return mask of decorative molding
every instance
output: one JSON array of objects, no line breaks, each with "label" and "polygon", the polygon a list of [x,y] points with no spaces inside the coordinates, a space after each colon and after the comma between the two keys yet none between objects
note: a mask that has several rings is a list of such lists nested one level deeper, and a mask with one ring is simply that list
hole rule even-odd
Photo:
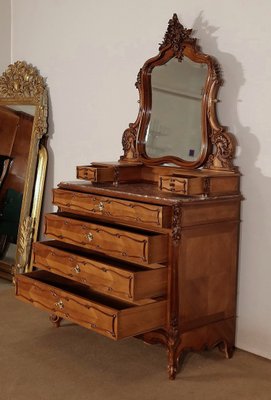
[{"label": "decorative molding", "polygon": [[116,186],[118,186],[119,182],[119,173],[120,175],[119,167],[115,166],[114,169],[114,173],[113,184]]},{"label": "decorative molding", "polygon": [[137,75],[137,79],[135,83],[135,86],[138,90],[141,84],[142,69],[141,67]]},{"label": "decorative molding", "polygon": [[1,97],[8,98],[18,98],[22,99],[29,98],[33,98],[38,101],[43,96],[46,86],[44,79],[39,74],[36,68],[29,64],[23,61],[18,61],[13,64],[9,65],[5,72],[4,72],[0,78],[0,87]]},{"label": "decorative molding", "polygon": [[47,103],[37,107],[37,118],[35,122],[34,131],[38,140],[40,140],[47,131],[48,126],[47,125],[47,120],[48,114]]},{"label": "decorative molding", "polygon": [[188,42],[193,43],[197,40],[189,37],[192,33],[192,29],[187,29],[180,23],[176,13],[174,13],[172,19],[170,19],[168,23],[168,27],[163,40],[159,47],[159,51],[161,51],[169,46],[173,49],[175,56],[178,60],[178,61],[182,61],[184,48],[185,47],[184,42]]},{"label": "decorative molding", "polygon": [[181,239],[181,221],[182,213],[181,204],[180,202],[178,203],[173,205],[173,218],[172,225],[173,229],[172,230],[172,234],[173,244],[176,246],[178,246],[179,242]]},{"label": "decorative molding", "polygon": [[21,224],[19,233],[18,237],[17,248],[18,259],[16,265],[16,273],[23,273],[28,266],[32,241],[34,226],[34,220],[31,216],[27,216]]}]

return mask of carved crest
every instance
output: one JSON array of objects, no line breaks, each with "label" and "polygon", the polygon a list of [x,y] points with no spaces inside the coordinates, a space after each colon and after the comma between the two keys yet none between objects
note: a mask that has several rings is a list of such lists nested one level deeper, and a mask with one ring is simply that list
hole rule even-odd
[{"label": "carved crest", "polygon": [[39,99],[44,94],[46,85],[44,80],[39,74],[36,68],[29,64],[23,61],[18,61],[13,64],[8,66],[7,70],[4,72],[0,78],[0,87],[1,97],[8,98],[32,98]]},{"label": "carved crest", "polygon": [[170,45],[172,48],[176,57],[180,62],[183,57],[183,52],[184,46],[183,42],[186,41],[195,42],[196,39],[189,38],[192,32],[192,29],[187,29],[180,23],[176,13],[174,13],[172,19],[170,19],[168,23],[168,27],[164,37],[163,41],[160,45],[159,50],[161,51],[166,47]]}]

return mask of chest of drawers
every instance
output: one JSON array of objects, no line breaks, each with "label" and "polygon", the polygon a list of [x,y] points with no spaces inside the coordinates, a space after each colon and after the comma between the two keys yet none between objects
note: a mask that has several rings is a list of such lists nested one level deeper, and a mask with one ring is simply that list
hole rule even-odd
[{"label": "chest of drawers", "polygon": [[53,202],[58,208],[57,213],[45,215],[45,234],[49,240],[34,244],[33,259],[36,270],[16,277],[16,294],[18,298],[50,313],[50,320],[58,327],[62,317],[115,340],[136,336],[150,343],[162,343],[167,347],[169,378],[175,379],[179,357],[188,349],[195,350],[218,345],[229,358],[234,347],[236,282],[240,195],[231,195],[214,198],[202,197],[179,197],[171,193],[162,193],[156,186],[146,183],[122,184],[115,186],[111,184],[93,184],[89,182],[65,182],[53,191]]}]

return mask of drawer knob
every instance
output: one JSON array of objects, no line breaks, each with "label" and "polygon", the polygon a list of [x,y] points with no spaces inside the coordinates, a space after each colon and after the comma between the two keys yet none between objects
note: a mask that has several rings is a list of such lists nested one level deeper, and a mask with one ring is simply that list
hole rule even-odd
[{"label": "drawer knob", "polygon": [[104,209],[104,203],[103,202],[99,202],[98,207],[99,211],[103,211]]},{"label": "drawer knob", "polygon": [[93,235],[90,231],[86,236],[88,241],[91,242],[93,239]]},{"label": "drawer knob", "polygon": [[64,308],[64,304],[62,300],[59,300],[59,301],[55,303],[55,306],[60,309],[63,309]]},{"label": "drawer knob", "polygon": [[81,272],[80,266],[77,264],[73,269],[74,272],[78,274]]}]

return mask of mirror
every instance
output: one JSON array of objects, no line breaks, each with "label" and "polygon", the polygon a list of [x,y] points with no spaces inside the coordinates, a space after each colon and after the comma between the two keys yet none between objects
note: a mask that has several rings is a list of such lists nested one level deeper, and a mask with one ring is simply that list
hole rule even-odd
[{"label": "mirror", "polygon": [[148,157],[154,158],[172,155],[180,158],[184,160],[193,161],[199,157],[201,149],[202,113],[202,98],[208,71],[207,65],[203,63],[196,63],[192,61],[187,57],[184,57],[181,63],[175,58],[171,59],[163,65],[157,66],[153,69],[151,76],[151,88],[152,100],[151,115],[146,135],[146,153]]},{"label": "mirror", "polygon": [[138,73],[136,85],[139,92],[139,111],[137,119],[123,132],[122,141],[124,155],[120,157],[120,162],[139,163],[150,166],[161,165],[170,165],[190,169],[203,168],[221,170],[234,170],[232,160],[234,155],[235,145],[233,136],[218,122],[216,113],[217,93],[222,81],[220,74],[220,69],[215,59],[209,55],[203,53],[197,44],[197,40],[191,37],[192,30],[183,27],[175,13],[169,21],[168,27],[163,40],[159,47],[159,54],[147,60]]},{"label": "mirror", "polygon": [[10,280],[14,271],[25,272],[31,269],[31,243],[37,239],[39,221],[47,162],[47,153],[44,141],[47,125],[46,121],[47,115],[47,92],[44,80],[34,67],[23,62],[18,61],[7,69],[0,78],[0,276]]}]

